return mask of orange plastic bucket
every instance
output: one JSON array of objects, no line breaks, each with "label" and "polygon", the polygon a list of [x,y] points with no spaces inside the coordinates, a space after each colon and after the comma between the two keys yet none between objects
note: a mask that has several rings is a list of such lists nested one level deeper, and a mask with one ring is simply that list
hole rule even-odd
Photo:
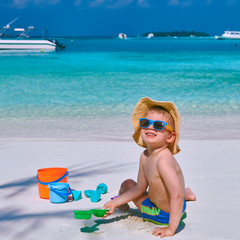
[{"label": "orange plastic bucket", "polygon": [[67,177],[69,173],[67,168],[45,168],[37,170],[37,175],[39,194],[40,198],[49,199],[49,188],[47,188],[47,185],[51,183],[58,182],[63,182],[67,183]]}]

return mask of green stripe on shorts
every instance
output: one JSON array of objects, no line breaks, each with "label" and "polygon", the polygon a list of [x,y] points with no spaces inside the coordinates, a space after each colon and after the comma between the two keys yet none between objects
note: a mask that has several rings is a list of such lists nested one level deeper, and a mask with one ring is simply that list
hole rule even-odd
[{"label": "green stripe on shorts", "polygon": [[146,214],[154,216],[159,214],[160,213],[160,209],[156,207],[153,207],[152,209],[146,206],[141,205],[141,211],[142,213],[146,213]]}]

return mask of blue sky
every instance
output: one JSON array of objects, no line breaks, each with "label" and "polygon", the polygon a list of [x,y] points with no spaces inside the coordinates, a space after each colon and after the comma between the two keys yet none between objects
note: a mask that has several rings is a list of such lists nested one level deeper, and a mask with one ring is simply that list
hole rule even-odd
[{"label": "blue sky", "polygon": [[123,32],[130,36],[140,35],[145,32],[160,31],[179,31],[184,30],[189,31],[193,30],[206,32],[211,35],[220,34],[225,30],[240,30],[240,23],[239,19],[240,13],[240,0],[1,0],[0,5],[0,26],[2,27],[15,18],[19,18],[11,27],[25,27],[30,26],[48,28],[50,36],[116,36],[118,33]]}]

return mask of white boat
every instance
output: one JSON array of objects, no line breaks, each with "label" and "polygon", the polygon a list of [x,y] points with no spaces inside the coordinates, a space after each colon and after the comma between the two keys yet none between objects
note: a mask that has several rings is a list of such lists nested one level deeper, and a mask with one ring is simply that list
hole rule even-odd
[{"label": "white boat", "polygon": [[123,39],[127,39],[127,35],[124,33],[119,33],[118,38]]},{"label": "white boat", "polygon": [[239,39],[240,41],[240,31],[224,31],[224,34],[220,35],[222,36],[217,36],[216,34],[215,39],[219,40],[230,39],[236,40]]},{"label": "white boat", "polygon": [[[13,22],[17,20],[17,18],[16,18],[1,29],[0,30],[0,50],[35,50],[48,51],[52,51],[65,48],[66,47],[62,44],[55,40],[45,39],[30,39],[28,35],[30,31],[34,29],[34,27],[33,26],[29,26],[29,27],[25,29],[23,28],[13,28],[13,30],[10,26]],[[18,36],[17,38],[7,38],[3,36],[9,36],[5,34],[4,34],[7,30],[11,30],[11,29],[15,32],[21,32]]]},{"label": "white boat", "polygon": [[148,39],[149,37],[149,39],[154,37],[154,34],[153,33],[149,33],[147,37]]},{"label": "white boat", "polygon": [[52,42],[49,40],[14,40],[8,39],[4,40],[0,39],[0,50],[41,50],[43,51],[56,50],[56,43]]}]

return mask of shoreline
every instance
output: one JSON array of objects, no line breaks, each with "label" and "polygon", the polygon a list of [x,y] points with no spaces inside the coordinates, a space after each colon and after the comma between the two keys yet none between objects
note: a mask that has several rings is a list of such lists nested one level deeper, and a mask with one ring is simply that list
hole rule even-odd
[{"label": "shoreline", "polygon": [[[81,142],[67,141],[19,141],[17,142],[5,142],[0,144],[1,174],[0,187],[1,195],[0,220],[1,218],[0,237],[6,240],[12,240],[18,238],[28,240],[32,239],[41,240],[43,231],[46,240],[56,239],[63,240],[67,238],[76,239],[124,239],[143,240],[158,239],[150,234],[155,225],[142,222],[134,206],[130,203],[131,211],[125,212],[118,211],[111,217],[104,219],[93,217],[89,220],[78,220],[74,218],[73,210],[77,210],[93,208],[101,208],[111,197],[116,195],[122,181],[128,178],[136,179],[140,153],[144,150],[133,142],[89,141]],[[202,240],[209,239],[226,239],[237,240],[240,236],[235,227],[240,209],[240,194],[238,190],[240,164],[238,160],[240,152],[239,146],[240,140],[186,140],[182,139],[179,144],[182,150],[176,157],[183,171],[185,178],[186,187],[191,187],[197,196],[197,201],[187,203],[187,217],[178,233],[170,239]],[[107,194],[103,195],[100,202],[93,203],[86,197],[79,201],[60,204],[52,204],[47,200],[39,199],[36,178],[36,172],[38,168],[53,167],[67,167],[70,171],[68,182],[73,189],[80,190],[95,189],[98,184],[102,182],[106,183],[109,189]],[[224,224],[224,228],[221,227],[225,218],[229,219]],[[226,208],[226,203],[230,204],[231,208]],[[83,232],[84,228],[93,232]]]},{"label": "shoreline", "polygon": [[[114,142],[122,142],[131,143],[131,142],[135,143],[132,137],[116,137],[106,136],[102,137],[99,135],[100,136],[95,136],[79,138],[70,138],[72,137],[66,138],[52,138],[48,137],[44,138],[36,137],[31,138],[27,137],[11,138],[1,138],[0,136],[0,143],[15,142]],[[227,136],[223,134],[225,136],[208,135],[210,136],[204,135],[192,135],[194,134],[182,136],[180,133],[180,143],[183,139],[183,141],[213,141],[224,141],[224,140],[228,141],[235,140],[233,141],[240,140],[240,135],[235,132],[235,135],[230,135],[231,133]]]},{"label": "shoreline", "polygon": [[[5,124],[4,121],[0,121],[0,125],[2,129],[0,136],[0,142],[9,141],[112,141],[130,142],[134,140],[132,138],[133,130],[130,117],[130,113],[128,117],[122,116],[117,119],[113,118],[107,120],[109,121],[99,128],[97,121],[106,121],[103,117],[100,118],[84,120],[84,124],[80,126],[81,119],[75,120],[71,122],[66,121],[56,121],[37,122],[31,121],[23,123],[12,124]],[[232,114],[228,115],[226,112],[226,115],[217,116],[199,115],[196,116],[192,115],[187,116],[185,115],[181,116],[182,121],[180,135],[180,139],[185,140],[223,140],[240,139],[240,127],[238,123],[240,120],[240,114]]]}]

